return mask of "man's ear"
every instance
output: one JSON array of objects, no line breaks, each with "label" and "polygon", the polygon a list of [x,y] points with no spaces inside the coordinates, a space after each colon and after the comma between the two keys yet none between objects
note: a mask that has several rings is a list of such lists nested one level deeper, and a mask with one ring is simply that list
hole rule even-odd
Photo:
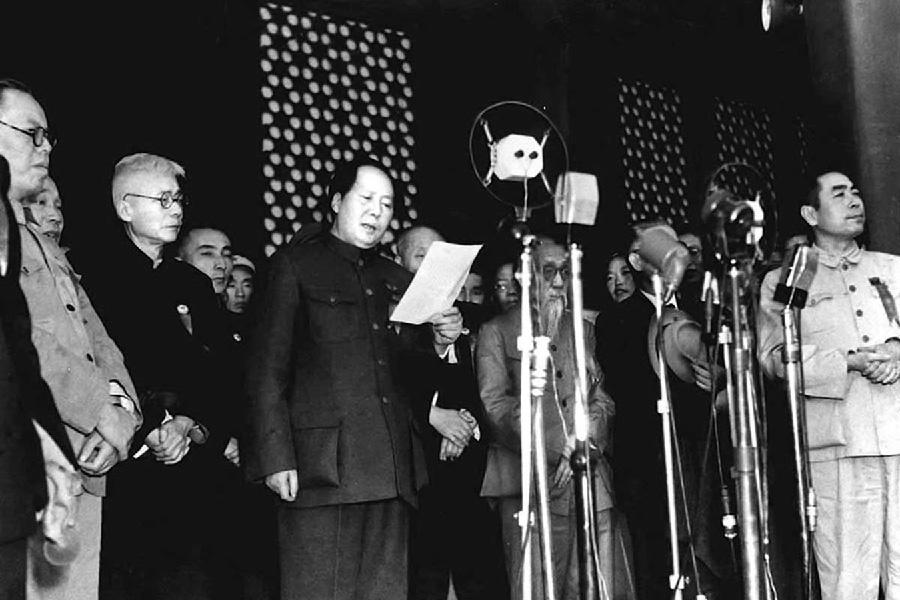
[{"label": "man's ear", "polygon": [[817,210],[813,207],[809,205],[802,205],[800,211],[801,216],[804,220],[804,221],[812,227],[816,227],[818,220]]},{"label": "man's ear", "polygon": [[124,222],[128,222],[132,221],[133,217],[133,210],[131,206],[127,201],[123,199],[115,204],[115,209],[117,216],[120,220]]},{"label": "man's ear", "polygon": [[638,253],[634,251],[628,253],[628,262],[632,269],[636,272],[642,271],[643,267],[643,261]]},{"label": "man's ear", "polygon": [[331,207],[333,215],[337,215],[341,204],[342,196],[340,193],[336,193],[332,198],[331,203]]}]

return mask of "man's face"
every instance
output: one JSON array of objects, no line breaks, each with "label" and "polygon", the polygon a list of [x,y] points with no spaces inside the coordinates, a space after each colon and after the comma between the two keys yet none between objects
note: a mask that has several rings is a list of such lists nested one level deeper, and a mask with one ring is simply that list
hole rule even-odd
[{"label": "man's face", "polygon": [[211,279],[215,293],[222,294],[225,290],[233,268],[231,243],[228,237],[219,230],[203,228],[193,230],[189,233],[182,250],[181,259],[197,268]]},{"label": "man's face", "polygon": [[416,273],[420,267],[422,262],[430,247],[435,241],[443,241],[443,237],[435,231],[429,228],[422,227],[414,230],[408,233],[403,250],[400,257],[402,266],[412,273]]},{"label": "man's face", "polygon": [[33,97],[26,93],[15,90],[6,90],[0,97],[0,120],[9,125],[0,125],[0,154],[9,162],[11,179],[10,198],[14,200],[21,200],[24,196],[37,193],[41,188],[44,178],[48,176],[51,146],[46,139],[40,147],[35,147],[31,136],[8,126],[26,130],[39,127],[48,128],[47,119],[42,108]]},{"label": "man's face", "polygon": [[[117,210],[119,216],[127,225],[133,236],[151,245],[171,243],[176,240],[182,224],[183,210],[181,202],[174,202],[167,208],[163,208],[159,200],[129,195],[115,200],[120,203]],[[180,190],[175,176],[154,172],[136,172],[122,184],[123,194],[139,194],[156,198],[165,192],[174,194]]]},{"label": "man's face", "polygon": [[39,232],[59,245],[64,223],[61,199],[57,188],[53,180],[48,177],[44,179],[44,187],[30,202],[24,203],[29,209],[38,226]]},{"label": "man's face", "polygon": [[865,224],[865,209],[858,191],[851,180],[844,174],[833,172],[821,176],[818,180],[820,184],[819,201],[818,209],[808,206],[802,207],[801,212],[802,216],[815,231],[817,237],[824,235],[849,240],[855,238],[863,232]]},{"label": "man's face", "polygon": [[554,243],[544,242],[535,250],[535,263],[538,275],[536,283],[541,304],[548,300],[565,298],[570,278],[569,265],[564,248]]},{"label": "man's face", "polygon": [[483,286],[483,281],[481,275],[474,273],[469,273],[457,298],[457,301],[469,302],[476,304],[483,304],[485,297]]},{"label": "man's face", "polygon": [[512,263],[507,263],[498,268],[495,278],[495,284],[494,288],[495,298],[502,311],[505,312],[515,306],[519,298],[519,291]]},{"label": "man's face", "polygon": [[685,273],[685,280],[691,282],[698,282],[703,280],[703,248],[702,243],[699,237],[692,233],[685,233],[678,236],[678,238],[687,249],[689,253],[690,260]]},{"label": "man's face", "polygon": [[244,313],[250,301],[253,291],[253,273],[245,267],[237,267],[233,269],[226,288],[226,307],[230,312],[237,313]]},{"label": "man's face", "polygon": [[333,201],[332,207],[336,214],[333,232],[341,240],[362,249],[372,248],[380,242],[391,220],[393,212],[393,189],[389,178],[379,169],[369,166],[363,166],[358,169],[356,180],[346,195]]},{"label": "man's face", "polygon": [[610,261],[608,266],[606,284],[610,295],[617,304],[630,297],[635,292],[635,283],[633,274],[627,264],[626,260],[622,257],[614,257]]}]

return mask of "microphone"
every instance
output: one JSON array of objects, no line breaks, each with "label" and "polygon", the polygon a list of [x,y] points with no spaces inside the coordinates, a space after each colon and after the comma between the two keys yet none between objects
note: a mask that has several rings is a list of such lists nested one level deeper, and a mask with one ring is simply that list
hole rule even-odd
[{"label": "microphone", "polygon": [[703,335],[704,341],[708,344],[714,343],[715,336],[716,332],[714,331],[715,323],[715,316],[721,303],[719,291],[718,281],[710,271],[705,271],[701,297],[704,304],[704,330]]},{"label": "microphone", "polygon": [[590,226],[594,224],[599,204],[599,190],[596,175],[570,171],[561,174],[557,180],[554,197],[555,219],[557,223],[576,224]]},{"label": "microphone", "polygon": [[654,225],[637,233],[637,246],[635,250],[643,261],[646,270],[651,273],[659,273],[664,283],[664,302],[671,298],[680,285],[687,267],[690,261],[690,255],[687,249],[674,235],[670,228],[665,225]]},{"label": "microphone", "polygon": [[795,248],[788,264],[782,267],[781,281],[777,284],[774,296],[774,300],[784,305],[802,309],[805,305],[807,299],[808,291],[817,270],[818,262],[818,252],[807,245],[803,244]]}]

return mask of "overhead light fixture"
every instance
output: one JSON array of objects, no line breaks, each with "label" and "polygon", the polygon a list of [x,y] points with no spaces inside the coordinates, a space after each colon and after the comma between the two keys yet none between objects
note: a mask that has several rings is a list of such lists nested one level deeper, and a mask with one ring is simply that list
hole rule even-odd
[{"label": "overhead light fixture", "polygon": [[767,32],[782,25],[792,19],[803,14],[803,7],[802,0],[762,0],[761,11],[762,28]]}]

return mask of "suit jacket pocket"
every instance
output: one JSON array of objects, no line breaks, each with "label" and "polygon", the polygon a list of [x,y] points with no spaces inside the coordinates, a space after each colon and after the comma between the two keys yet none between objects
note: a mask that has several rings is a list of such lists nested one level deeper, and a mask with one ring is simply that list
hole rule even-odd
[{"label": "suit jacket pocket", "polygon": [[299,489],[340,486],[340,449],[341,419],[340,415],[331,413],[314,413],[302,419],[302,424],[294,425],[294,441],[298,474]]},{"label": "suit jacket pocket", "polygon": [[811,450],[837,446],[843,446],[847,443],[842,420],[842,401],[818,398],[807,398],[806,407],[808,445]]}]

